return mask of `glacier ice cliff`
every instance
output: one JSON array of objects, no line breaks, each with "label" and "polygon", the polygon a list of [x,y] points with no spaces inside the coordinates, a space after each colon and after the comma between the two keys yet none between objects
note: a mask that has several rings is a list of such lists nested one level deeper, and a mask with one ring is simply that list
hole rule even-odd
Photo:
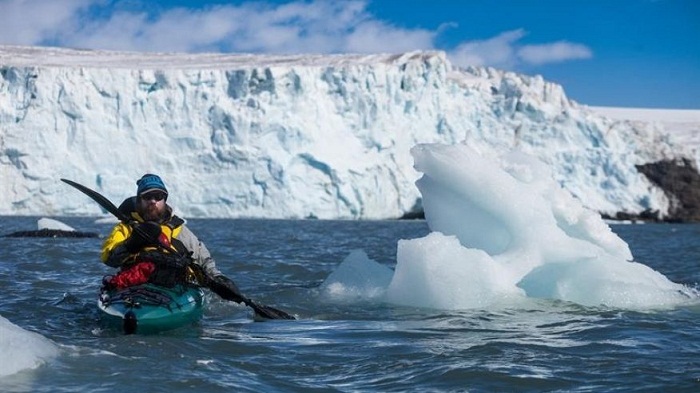
[{"label": "glacier ice cliff", "polygon": [[63,176],[97,190],[118,204],[136,190],[135,180],[148,171],[162,175],[171,193],[169,201],[186,217],[226,217],[360,219],[393,218],[420,211],[421,205],[410,148],[419,143],[464,143],[485,154],[496,154],[515,149],[535,156],[551,167],[555,180],[590,208],[608,215],[654,211],[667,214],[671,203],[664,191],[638,171],[638,166],[666,160],[693,159],[693,155],[660,126],[612,120],[568,99],[562,87],[537,76],[528,76],[486,68],[457,69],[439,52],[417,52],[395,55],[345,55],[301,56],[130,53],[49,48],[0,46],[0,215],[99,215],[100,207],[58,180]]}]

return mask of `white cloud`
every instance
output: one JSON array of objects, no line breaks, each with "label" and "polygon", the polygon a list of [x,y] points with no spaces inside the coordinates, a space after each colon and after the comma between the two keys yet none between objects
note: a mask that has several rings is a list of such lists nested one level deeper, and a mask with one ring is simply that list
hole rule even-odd
[{"label": "white cloud", "polygon": [[462,66],[472,65],[477,66],[490,66],[507,69],[517,68],[519,64],[534,65],[540,65],[565,61],[590,58],[594,55],[591,50],[584,45],[562,41],[552,43],[535,45],[520,45],[519,41],[528,34],[522,29],[505,32],[487,40],[469,41],[461,44],[450,53],[450,57],[455,64]]},{"label": "white cloud", "polygon": [[[84,48],[140,51],[193,52],[209,51],[271,53],[339,53],[344,52],[367,53],[395,53],[421,49],[426,50],[435,49],[436,38],[452,26],[452,22],[445,22],[435,30],[404,28],[377,18],[367,12],[367,0],[333,2],[323,0],[297,1],[281,4],[253,1],[236,5],[220,5],[194,9],[178,7],[155,13],[115,7],[115,2],[101,0],[0,0],[0,43],[32,45],[53,45]],[[448,55],[456,65],[483,65],[512,69],[522,64],[536,65],[592,57],[591,51],[583,45],[561,41],[536,45],[523,45],[518,42],[527,34],[523,29],[504,32],[486,40],[464,41],[452,50],[447,49]]]},{"label": "white cloud", "polygon": [[345,51],[349,52],[370,53],[397,53],[422,49],[432,49],[435,33],[425,30],[408,30],[396,28],[381,22],[375,21],[368,21],[360,24],[351,32],[345,38]]},{"label": "white cloud", "polygon": [[472,65],[475,66],[489,66],[505,68],[512,68],[515,64],[517,60],[515,45],[525,34],[524,30],[520,29],[502,33],[495,37],[485,40],[468,41],[461,44],[453,50],[449,52],[450,57],[455,64],[462,66]]},{"label": "white cloud", "polygon": [[587,59],[592,57],[592,51],[586,46],[579,44],[571,43],[564,41],[561,41],[550,44],[534,45],[528,45],[519,49],[517,53],[520,58],[527,63],[537,65],[548,63],[560,62],[575,59]]},{"label": "white cloud", "polygon": [[0,0],[0,43],[19,45],[33,45],[43,42],[50,42],[55,40],[57,35],[68,26],[73,26],[77,24],[79,15],[86,10],[89,6],[98,2],[97,0]]}]

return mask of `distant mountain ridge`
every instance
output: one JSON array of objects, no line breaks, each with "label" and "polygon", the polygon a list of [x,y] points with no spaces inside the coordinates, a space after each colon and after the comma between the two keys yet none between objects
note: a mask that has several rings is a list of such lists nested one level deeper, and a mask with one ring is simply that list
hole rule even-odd
[{"label": "distant mountain ridge", "polygon": [[697,167],[697,148],[684,143],[658,123],[617,120],[567,98],[562,87],[537,77],[485,68],[455,69],[442,52],[417,52],[389,55],[317,55],[147,54],[50,48],[0,46],[0,169],[6,190],[0,197],[0,215],[47,215],[100,214],[99,208],[60,183],[59,177],[69,178],[94,188],[118,203],[135,190],[134,180],[149,171],[161,174],[171,190],[171,200],[186,217],[218,217],[372,219],[395,218],[421,212],[421,199],[414,183],[418,176],[408,150],[418,143],[466,143],[494,157],[515,148],[538,157],[551,168],[553,177],[588,207],[614,218],[620,213],[632,217],[656,212],[659,219],[678,219],[677,198],[642,173],[637,167],[660,162],[688,162]]}]

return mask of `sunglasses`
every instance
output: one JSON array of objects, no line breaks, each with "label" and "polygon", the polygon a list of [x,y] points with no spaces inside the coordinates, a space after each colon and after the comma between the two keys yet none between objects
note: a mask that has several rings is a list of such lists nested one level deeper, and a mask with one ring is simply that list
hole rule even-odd
[{"label": "sunglasses", "polygon": [[145,201],[149,201],[153,200],[156,201],[160,201],[166,198],[166,194],[162,192],[153,192],[142,195],[139,198]]}]

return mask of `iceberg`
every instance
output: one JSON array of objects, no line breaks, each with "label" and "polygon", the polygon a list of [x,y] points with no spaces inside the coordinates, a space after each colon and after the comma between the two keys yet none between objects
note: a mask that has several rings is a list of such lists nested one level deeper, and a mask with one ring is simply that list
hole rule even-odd
[{"label": "iceberg", "polygon": [[37,222],[38,230],[46,229],[51,230],[56,230],[61,231],[72,232],[76,231],[74,228],[58,220],[45,217],[41,217]]},{"label": "iceberg", "polygon": [[59,347],[50,340],[36,333],[27,331],[15,325],[5,318],[0,315],[0,352],[3,354],[0,357],[0,378],[17,373],[21,371],[34,369],[56,357],[59,353]]},{"label": "iceberg", "polygon": [[[422,195],[426,218],[431,233],[422,238],[399,240],[394,271],[366,258],[348,257],[324,283],[321,288],[343,288],[343,292],[369,300],[381,293],[384,301],[399,305],[440,309],[481,309],[501,305],[511,306],[527,299],[549,299],[570,302],[590,307],[608,307],[622,309],[655,309],[699,302],[700,298],[695,290],[673,282],[647,266],[634,261],[628,245],[612,231],[597,213],[585,207],[552,179],[550,168],[537,159],[519,152],[511,152],[498,157],[486,156],[469,145],[422,144],[412,148],[416,169],[423,174],[416,183]],[[393,276],[370,283],[361,273],[352,273],[353,268],[371,272],[372,277]]]}]

